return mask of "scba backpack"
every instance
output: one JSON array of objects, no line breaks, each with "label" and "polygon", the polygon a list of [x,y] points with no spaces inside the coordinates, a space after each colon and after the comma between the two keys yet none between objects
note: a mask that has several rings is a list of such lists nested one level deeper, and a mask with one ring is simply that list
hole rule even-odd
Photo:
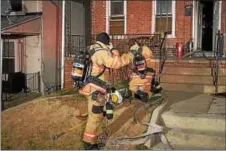
[{"label": "scba backpack", "polygon": [[74,60],[72,66],[72,71],[71,76],[74,82],[74,86],[80,89],[81,88],[87,83],[90,82],[90,79],[94,80],[94,79],[98,80],[96,79],[103,74],[106,68],[105,66],[103,70],[103,71],[95,77],[91,76],[92,68],[92,62],[91,58],[97,51],[102,50],[108,50],[106,49],[101,47],[99,48],[95,48],[91,49],[89,48],[85,51],[78,51],[76,52]]}]

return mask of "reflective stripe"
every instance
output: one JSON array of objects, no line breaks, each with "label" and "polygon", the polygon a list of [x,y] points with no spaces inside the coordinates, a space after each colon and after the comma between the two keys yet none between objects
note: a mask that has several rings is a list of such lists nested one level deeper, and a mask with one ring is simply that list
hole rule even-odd
[{"label": "reflective stripe", "polygon": [[84,135],[88,137],[93,138],[97,137],[97,135],[88,133],[85,132]]},{"label": "reflective stripe", "polygon": [[106,110],[106,113],[109,114],[113,114],[113,110]]},{"label": "reflective stripe", "polygon": [[150,86],[152,84],[148,83],[141,83],[139,84],[132,84],[130,85],[139,86]]},{"label": "reflective stripe", "polygon": [[[140,76],[134,75],[130,76],[133,78],[140,78]],[[146,76],[146,78],[152,78],[152,76]]]},{"label": "reflective stripe", "polygon": [[158,89],[162,87],[159,85],[155,87]]}]

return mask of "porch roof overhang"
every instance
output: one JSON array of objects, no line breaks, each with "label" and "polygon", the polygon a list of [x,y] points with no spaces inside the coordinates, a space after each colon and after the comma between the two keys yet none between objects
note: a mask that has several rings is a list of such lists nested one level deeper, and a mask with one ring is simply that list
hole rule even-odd
[{"label": "porch roof overhang", "polygon": [[41,33],[41,13],[30,13],[28,14],[22,15],[18,15],[8,16],[8,19],[6,16],[2,16],[1,19],[1,29],[2,35],[36,35]]}]

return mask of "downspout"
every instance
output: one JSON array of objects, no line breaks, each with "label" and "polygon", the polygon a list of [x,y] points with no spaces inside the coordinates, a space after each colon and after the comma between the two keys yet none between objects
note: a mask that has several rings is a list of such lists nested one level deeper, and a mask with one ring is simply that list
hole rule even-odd
[{"label": "downspout", "polygon": [[[0,81],[2,81],[2,47],[3,49],[2,44],[2,39],[1,37],[0,46]],[[4,108],[4,104],[3,103],[5,102],[2,102],[2,84],[0,84],[0,98],[1,108],[1,112]],[[1,5],[1,0],[0,3],[0,8],[2,8]],[[1,23],[0,25],[0,30],[1,28]],[[1,16],[1,12],[0,10],[0,14]],[[2,31],[1,32],[2,34]]]},{"label": "downspout", "polygon": [[62,3],[62,40],[61,55],[61,89],[65,88],[64,87],[64,59],[65,45],[65,0],[63,0]]}]

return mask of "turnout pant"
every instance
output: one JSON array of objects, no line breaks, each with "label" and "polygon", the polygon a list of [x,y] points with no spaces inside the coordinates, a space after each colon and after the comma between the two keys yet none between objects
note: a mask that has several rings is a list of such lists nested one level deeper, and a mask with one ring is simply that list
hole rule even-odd
[{"label": "turnout pant", "polygon": [[104,117],[103,113],[104,111],[105,99],[103,95],[99,93],[96,100],[93,100],[91,96],[88,97],[88,117],[86,127],[83,136],[83,141],[92,144],[97,144],[98,142],[98,134],[100,130],[102,122],[103,122]]}]

